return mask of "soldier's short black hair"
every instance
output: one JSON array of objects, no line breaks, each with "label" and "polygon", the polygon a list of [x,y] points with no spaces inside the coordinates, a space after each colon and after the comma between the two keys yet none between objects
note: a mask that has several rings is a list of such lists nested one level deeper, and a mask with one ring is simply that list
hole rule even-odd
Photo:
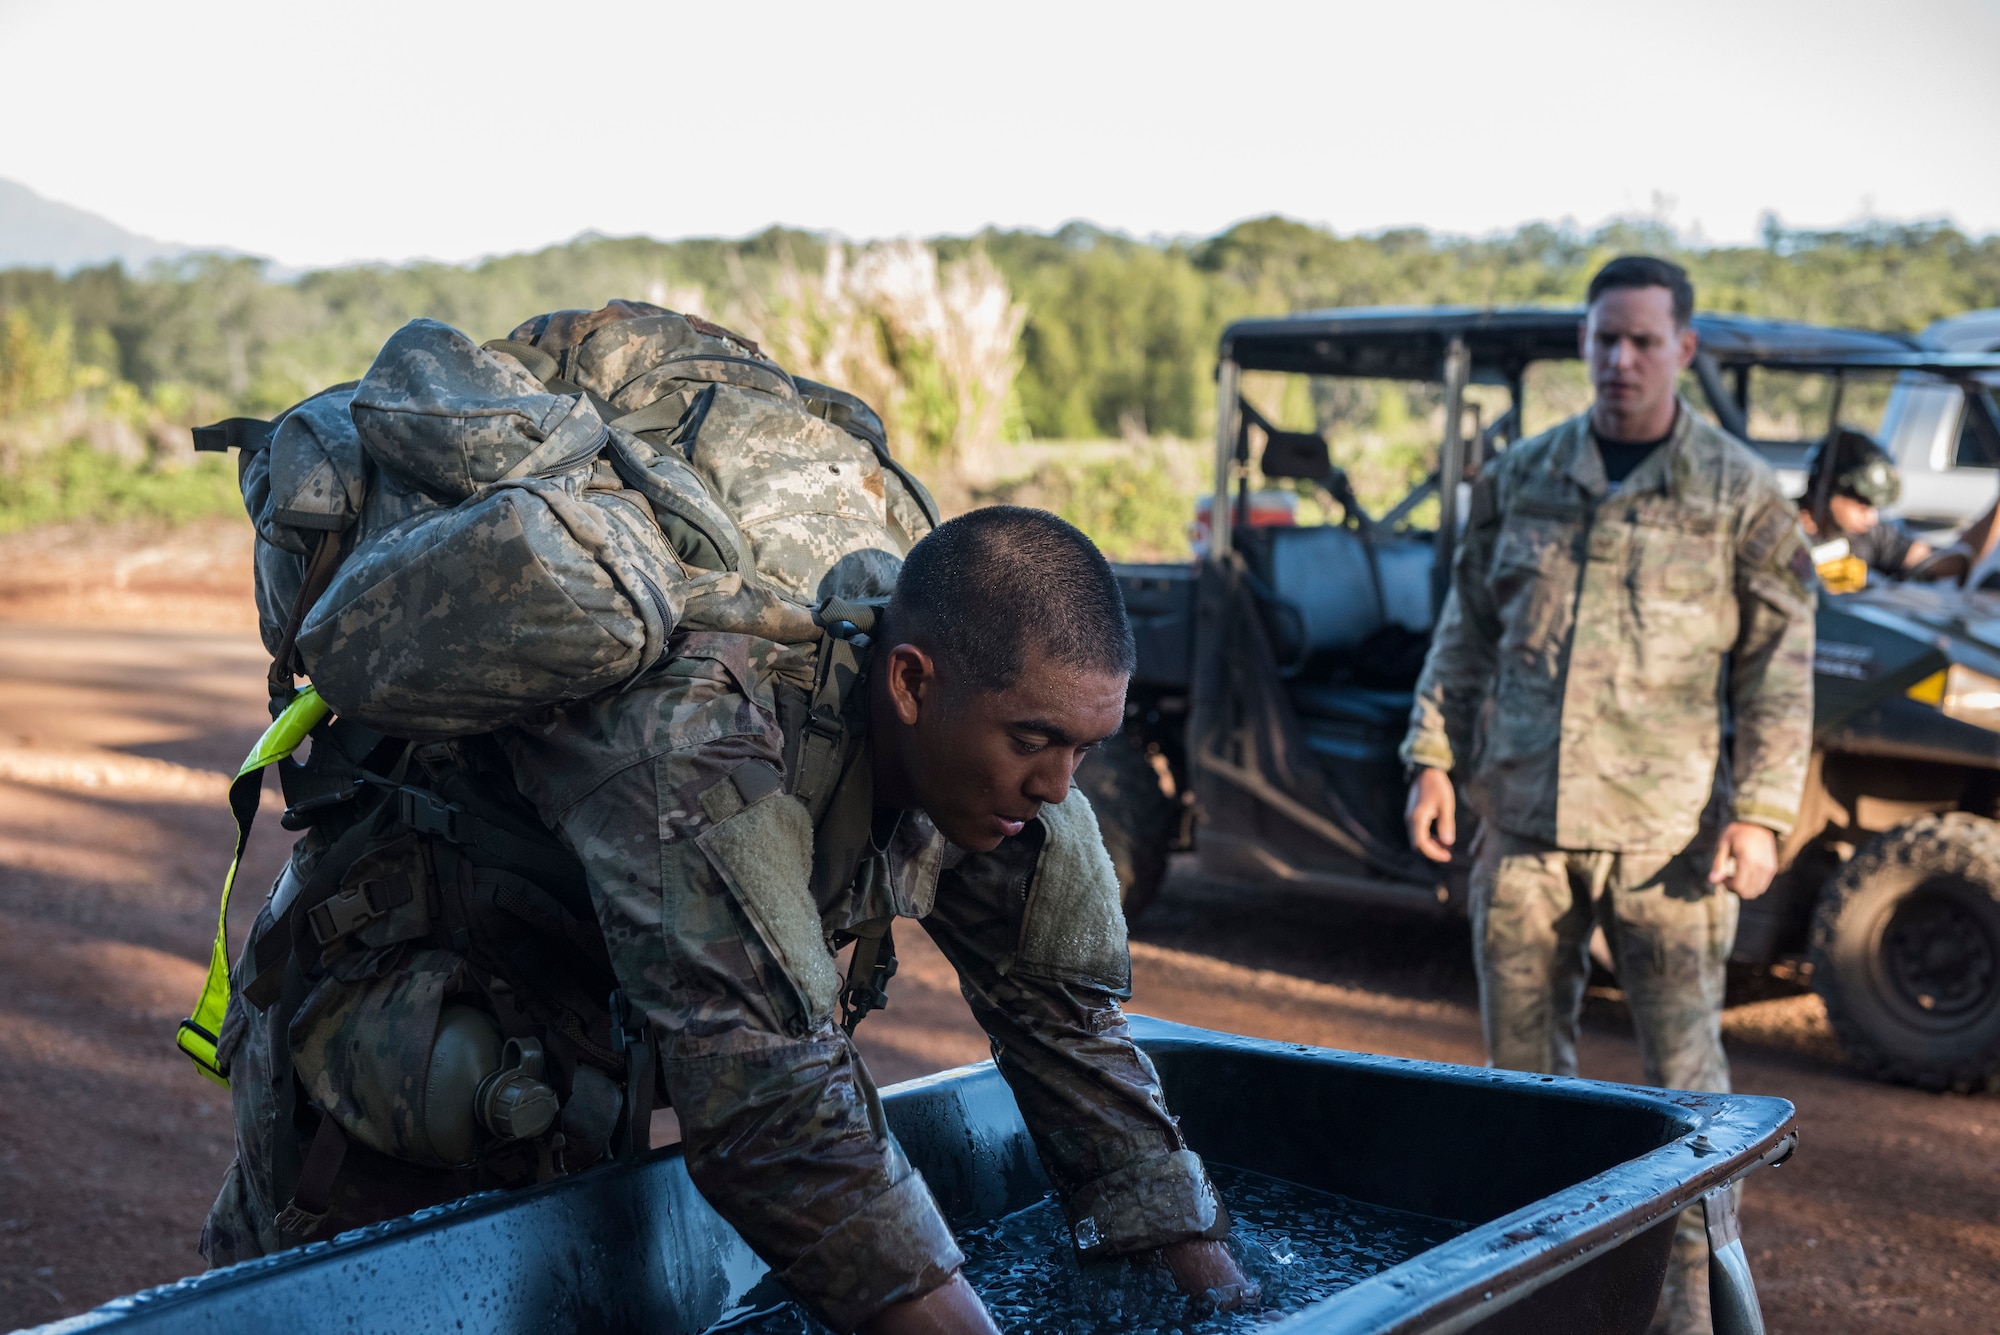
[{"label": "soldier's short black hair", "polygon": [[1134,641],[1118,584],[1106,559],[1086,535],[1059,517],[1041,510],[1013,505],[976,509],[942,524],[913,547],[899,575],[883,629],[888,644],[911,642],[931,655],[941,670],[979,690],[998,691],[1013,685],[1036,649],[1060,664],[1127,677],[1136,665]]},{"label": "soldier's short black hair", "polygon": [[1629,255],[1615,258],[1603,266],[1592,279],[1588,288],[1586,305],[1594,304],[1601,294],[1609,290],[1662,287],[1671,292],[1673,317],[1676,328],[1685,328],[1691,320],[1695,302],[1694,287],[1684,268],[1670,261],[1648,255]]}]

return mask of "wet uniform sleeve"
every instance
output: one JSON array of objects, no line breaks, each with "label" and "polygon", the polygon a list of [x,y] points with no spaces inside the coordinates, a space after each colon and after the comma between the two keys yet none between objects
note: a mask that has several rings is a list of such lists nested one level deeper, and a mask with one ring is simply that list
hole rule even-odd
[{"label": "wet uniform sleeve", "polygon": [[836,979],[807,886],[813,831],[801,805],[777,789],[780,735],[771,717],[720,663],[683,654],[672,666],[677,676],[577,710],[511,744],[517,778],[582,859],[619,984],[650,1020],[660,1045],[664,1077],[680,1121],[688,1171],[701,1193],[802,1300],[837,1331],[850,1331],[891,1303],[926,1293],[948,1279],[964,1260],[929,1190],[890,1134],[866,1067],[832,1017]]},{"label": "wet uniform sleeve", "polygon": [[1466,766],[1471,756],[1475,723],[1493,680],[1501,629],[1488,578],[1501,518],[1496,468],[1484,468],[1472,487],[1467,520],[1454,563],[1453,576],[1415,694],[1409,728],[1399,753],[1405,765],[1450,770]]},{"label": "wet uniform sleeve", "polygon": [[1732,818],[1787,834],[1796,820],[1812,744],[1815,581],[1808,544],[1792,507],[1773,486],[1764,487],[1744,519],[1736,554],[1735,587],[1739,610],[1739,632],[1730,656],[1730,685],[1735,727]]},{"label": "wet uniform sleeve", "polygon": [[1224,1236],[1230,1224],[1197,1155],[1189,1149],[1166,1105],[1156,1070],[1133,1041],[1119,1000],[1129,994],[1129,978],[1056,977],[1064,970],[1023,968],[1017,958],[1026,900],[1039,852],[1031,832],[1007,842],[994,854],[971,857],[941,877],[936,907],[922,924],[958,972],[963,995],[991,1041],[995,1062],[1011,1087],[1043,1164],[1064,1205],[1077,1245],[1087,1255],[1124,1255],[1194,1238]]}]

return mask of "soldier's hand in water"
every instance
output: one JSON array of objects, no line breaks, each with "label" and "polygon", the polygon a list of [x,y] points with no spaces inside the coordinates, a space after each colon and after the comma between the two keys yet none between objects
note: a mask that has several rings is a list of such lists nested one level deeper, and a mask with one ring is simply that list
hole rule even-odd
[{"label": "soldier's hand in water", "polygon": [[1418,769],[1409,789],[1406,805],[1406,822],[1411,846],[1428,860],[1440,863],[1450,862],[1455,836],[1455,790],[1446,771],[1428,767]]},{"label": "soldier's hand in water", "polygon": [[1161,1253],[1181,1291],[1200,1300],[1212,1301],[1217,1311],[1234,1310],[1255,1304],[1261,1296],[1261,1286],[1244,1274],[1222,1242],[1205,1239],[1192,1239],[1164,1247]]},{"label": "soldier's hand in water", "polygon": [[1773,831],[1762,826],[1736,821],[1725,828],[1718,842],[1709,878],[1710,883],[1724,885],[1744,900],[1755,899],[1768,888],[1775,874],[1777,861],[1776,837]]},{"label": "soldier's hand in water", "polygon": [[861,1325],[859,1335],[999,1335],[998,1330],[977,1294],[959,1271],[954,1273],[944,1284],[922,1295],[892,1304]]}]

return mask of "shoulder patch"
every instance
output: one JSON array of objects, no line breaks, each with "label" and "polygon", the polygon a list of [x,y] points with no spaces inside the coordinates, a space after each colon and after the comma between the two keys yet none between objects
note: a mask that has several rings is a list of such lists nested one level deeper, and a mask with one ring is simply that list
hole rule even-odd
[{"label": "shoulder patch", "polygon": [[1797,517],[1791,511],[1788,503],[1769,504],[1749,525],[1738,546],[1738,558],[1741,563],[1753,567],[1766,565],[1790,537],[1798,537],[1796,545],[1802,549],[1805,545]]}]

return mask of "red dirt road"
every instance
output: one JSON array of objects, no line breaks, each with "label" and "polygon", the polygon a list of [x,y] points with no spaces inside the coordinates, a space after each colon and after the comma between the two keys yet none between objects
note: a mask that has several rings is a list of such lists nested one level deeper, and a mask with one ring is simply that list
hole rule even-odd
[{"label": "red dirt road", "polygon": [[[0,1329],[53,1319],[199,1268],[193,1240],[232,1148],[226,1099],[171,1048],[172,1030],[198,989],[232,831],[221,801],[224,780],[263,725],[262,657],[248,612],[247,527],[219,523],[166,534],[33,534],[0,539]],[[1772,1332],[1987,1332],[2000,1328],[2000,1098],[1937,1096],[1871,1084],[1844,1072],[1816,1000],[1767,984],[1726,1016],[1738,1088],[1790,1098],[1799,1106],[1804,1145],[1788,1166],[1760,1175],[1745,1204],[1745,1236]],[[1464,926],[1347,911],[1272,894],[1244,897],[1210,888],[1182,869],[1136,935],[1134,1009],[1208,1027],[1314,1044],[1468,1063],[1482,1056]],[[903,930],[892,1006],[862,1028],[862,1046],[883,1083],[985,1057],[947,966],[918,930]],[[1638,1056],[1615,992],[1592,999],[1582,1054],[1587,1075],[1635,1081]],[[237,941],[289,843],[272,820],[261,826],[243,873]]]}]

